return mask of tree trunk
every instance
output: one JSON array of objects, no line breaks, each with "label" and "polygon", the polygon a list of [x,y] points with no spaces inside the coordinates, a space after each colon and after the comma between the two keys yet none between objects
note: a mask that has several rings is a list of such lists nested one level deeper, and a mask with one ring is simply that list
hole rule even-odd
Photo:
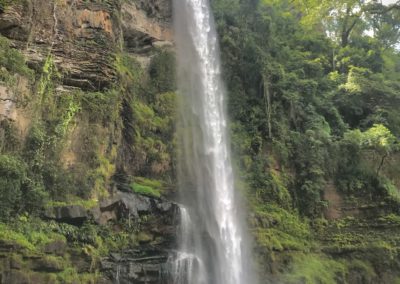
[{"label": "tree trunk", "polygon": [[388,155],[387,153],[383,155],[381,159],[381,161],[377,169],[376,175],[379,176],[380,171],[383,166],[385,160]]},{"label": "tree trunk", "polygon": [[263,76],[263,91],[264,99],[266,110],[267,120],[268,134],[268,138],[272,139],[272,122],[271,124],[272,113],[271,98],[268,80],[267,80],[265,76]]}]

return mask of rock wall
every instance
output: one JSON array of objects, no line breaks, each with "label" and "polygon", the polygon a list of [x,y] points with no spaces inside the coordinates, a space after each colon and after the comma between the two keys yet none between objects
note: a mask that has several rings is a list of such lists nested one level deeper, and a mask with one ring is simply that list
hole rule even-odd
[{"label": "rock wall", "polygon": [[13,5],[0,15],[0,33],[13,40],[14,44],[24,52],[31,67],[38,68],[42,65],[49,53],[53,54],[59,70],[63,75],[62,87],[69,88],[79,88],[85,90],[101,90],[111,85],[115,80],[115,72],[113,64],[113,57],[115,53],[121,46],[130,52],[142,55],[157,46],[170,45],[172,41],[171,20],[171,3],[167,1],[120,1],[116,0],[100,1],[67,0],[57,1],[30,0],[22,4]]},{"label": "rock wall", "polygon": [[[53,97],[57,99],[81,93],[100,92],[106,93],[117,85],[121,75],[116,64],[117,58],[122,52],[138,61],[146,71],[156,51],[173,46],[171,24],[171,2],[167,0],[105,0],[64,0],[56,1],[34,0],[21,0],[12,3],[0,12],[0,34],[10,40],[12,46],[24,55],[28,66],[35,71],[36,77],[32,80],[24,76],[16,75],[12,84],[0,83],[0,121],[11,121],[18,129],[19,140],[23,141],[34,120],[40,116],[37,111],[42,80],[47,74],[54,85]],[[74,266],[80,275],[91,274],[98,270],[97,283],[160,283],[161,275],[165,274],[170,251],[176,247],[175,233],[178,208],[175,204],[162,198],[151,197],[132,193],[128,186],[130,193],[119,191],[125,189],[114,168],[124,168],[124,175],[133,176],[131,161],[123,156],[136,155],[124,139],[122,124],[104,122],[91,125],[92,118],[86,114],[75,119],[67,135],[61,157],[61,162],[67,170],[85,162],[88,170],[93,170],[93,166],[83,160],[88,129],[95,129],[93,136],[99,142],[100,154],[112,163],[105,170],[110,171],[106,180],[106,197],[90,196],[100,201],[89,209],[80,205],[60,205],[47,208],[40,217],[47,222],[72,225],[78,229],[88,223],[98,226],[111,226],[116,232],[123,231],[118,224],[123,223],[135,229],[137,245],[125,250],[112,251],[95,263],[92,257],[76,248],[69,248],[68,240],[52,244],[31,255],[13,242],[0,242],[0,283],[55,283],[54,274],[64,273],[63,260]],[[55,67],[54,81],[45,68],[50,56]],[[117,108],[118,121],[127,121]],[[126,96],[121,92],[120,97]]]}]

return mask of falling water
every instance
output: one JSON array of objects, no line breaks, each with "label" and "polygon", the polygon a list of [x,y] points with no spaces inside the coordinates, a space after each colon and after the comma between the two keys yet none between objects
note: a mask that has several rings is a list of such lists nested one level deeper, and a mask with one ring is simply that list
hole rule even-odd
[{"label": "falling water", "polygon": [[249,268],[250,261],[246,240],[243,233],[234,186],[227,129],[227,121],[225,113],[225,90],[222,81],[217,36],[208,0],[174,0],[174,19],[177,50],[180,117],[178,128],[180,141],[179,150],[179,179],[182,196],[182,202],[186,206],[181,208],[181,248],[175,259],[174,284],[254,284]]}]

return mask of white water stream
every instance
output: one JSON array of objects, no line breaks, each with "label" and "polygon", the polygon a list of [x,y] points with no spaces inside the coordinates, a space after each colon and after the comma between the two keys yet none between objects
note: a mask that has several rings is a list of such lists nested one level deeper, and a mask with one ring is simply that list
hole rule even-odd
[{"label": "white water stream", "polygon": [[250,284],[254,283],[250,269],[249,247],[244,236],[238,201],[235,195],[234,180],[231,162],[225,110],[225,89],[222,80],[217,36],[208,0],[174,0],[174,26],[177,49],[180,119],[178,124],[179,138],[179,179],[182,196],[182,202],[186,206],[181,208],[181,248],[176,257],[173,274],[175,278],[173,284]]}]

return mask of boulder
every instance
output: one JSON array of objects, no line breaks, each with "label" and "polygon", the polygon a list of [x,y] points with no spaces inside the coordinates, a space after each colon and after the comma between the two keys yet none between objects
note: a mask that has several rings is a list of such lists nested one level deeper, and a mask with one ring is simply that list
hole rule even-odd
[{"label": "boulder", "polygon": [[109,279],[115,283],[127,284],[130,283],[136,283],[140,284],[149,283],[159,284],[164,283],[172,283],[168,276],[168,265],[169,253],[159,251],[158,254],[147,247],[139,251],[133,250],[128,250],[114,258],[115,254],[111,255],[107,258],[103,258],[101,262],[101,270]]},{"label": "boulder", "polygon": [[177,205],[169,201],[162,199],[149,197],[133,193],[117,191],[112,197],[102,201],[99,206],[91,210],[92,217],[97,223],[103,225],[112,220],[127,218],[139,219],[143,215],[159,215],[164,217],[167,216],[173,217],[177,209]]},{"label": "boulder", "polygon": [[45,210],[44,216],[49,219],[53,219],[58,222],[62,222],[67,223],[74,225],[80,226],[81,225],[88,219],[88,214],[85,208],[79,205],[68,205],[66,206],[60,206],[50,207]]},{"label": "boulder", "polygon": [[101,216],[109,216],[113,215],[120,219],[130,218],[132,221],[132,226],[138,226],[140,231],[136,239],[140,246],[138,250],[127,249],[122,252],[112,252],[109,256],[101,260],[101,272],[105,275],[107,279],[113,283],[136,283],[140,284],[149,283],[160,284],[160,278],[165,284],[173,283],[168,275],[169,258],[173,250],[177,248],[176,237],[177,215],[179,210],[177,204],[160,198],[153,198],[132,193],[117,191],[113,197],[100,203],[98,210],[97,222],[105,221]]},{"label": "boulder", "polygon": [[125,46],[128,51],[141,54],[151,52],[155,46],[154,43],[157,43],[156,46],[172,46],[173,36],[171,24],[172,14],[172,1],[149,0],[131,1],[122,2],[121,9],[121,14],[122,18],[121,23]]}]

